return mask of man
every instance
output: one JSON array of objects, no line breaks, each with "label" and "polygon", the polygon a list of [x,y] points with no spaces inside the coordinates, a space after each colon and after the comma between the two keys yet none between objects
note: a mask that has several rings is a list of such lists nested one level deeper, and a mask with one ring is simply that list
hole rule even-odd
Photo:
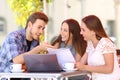
[{"label": "man", "polygon": [[23,64],[24,62],[24,60],[23,55],[28,54],[36,54],[43,50],[46,50],[47,47],[51,47],[49,45],[45,44],[43,44],[39,45],[39,37],[43,32],[45,28],[45,26],[48,22],[48,17],[43,13],[40,12],[36,12],[31,15],[30,16],[27,21],[25,29],[18,30],[10,33],[6,38],[2,46],[1,45],[0,56],[0,72],[10,72],[10,68],[9,68],[12,63],[19,63]]}]

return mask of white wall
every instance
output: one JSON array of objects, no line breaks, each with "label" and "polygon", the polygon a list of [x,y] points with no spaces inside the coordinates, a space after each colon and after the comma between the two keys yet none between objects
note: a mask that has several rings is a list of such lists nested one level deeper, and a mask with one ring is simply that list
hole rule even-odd
[{"label": "white wall", "polygon": [[[49,17],[53,19],[51,20],[54,22],[49,22],[53,24],[49,25],[48,24],[47,32],[48,30],[48,34],[47,37],[49,42],[53,37],[58,35],[60,31],[62,21],[68,18],[73,18],[79,21],[80,21],[81,17],[81,13],[80,15],[81,11],[80,7],[81,9],[80,5],[81,6],[80,4],[80,0],[69,0],[67,3],[66,0],[54,0],[54,2],[50,5],[52,6],[51,9],[49,8],[50,11],[48,13]],[[70,7],[67,6],[68,3]]]},{"label": "white wall", "polygon": [[18,27],[15,22],[15,20],[13,16],[14,16],[12,12],[10,10],[8,5],[7,4],[7,0],[0,0],[0,17],[1,17],[5,18],[6,22],[6,27],[5,25],[6,32],[2,34],[1,32],[0,37],[0,46],[2,44],[7,34],[10,32],[18,29]]},{"label": "white wall", "polygon": [[[62,21],[66,19],[67,18],[73,18],[79,21],[79,23],[81,22],[81,18],[83,18],[83,17],[88,15],[93,14],[99,17],[101,20],[105,29],[108,29],[107,21],[110,20],[115,20],[115,13],[114,4],[114,0],[52,0],[55,1],[51,4],[51,8],[49,8],[48,15],[50,11],[50,18],[52,18],[52,24],[50,25],[48,25],[48,29],[47,32],[48,30],[47,34],[48,32],[47,38],[49,42],[54,36],[59,34],[60,29]],[[67,5],[71,6],[68,9]],[[105,31],[108,32],[108,30]]]}]

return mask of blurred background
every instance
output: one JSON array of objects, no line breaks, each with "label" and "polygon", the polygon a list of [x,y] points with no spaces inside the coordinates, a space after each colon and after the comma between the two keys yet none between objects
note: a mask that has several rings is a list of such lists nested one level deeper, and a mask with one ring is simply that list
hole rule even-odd
[{"label": "blurred background", "polygon": [[[45,30],[44,35],[44,40],[47,41],[51,42],[52,39],[59,34],[60,29],[62,21],[68,18],[73,18],[79,21],[79,23],[81,23],[81,19],[85,16],[92,14],[98,16],[101,20],[105,30],[109,36],[114,42],[119,50],[120,48],[120,31],[119,33],[120,27],[120,0],[0,0],[0,46],[1,46],[5,38],[9,32],[25,27],[24,25],[28,16],[33,12],[37,11],[41,11],[48,15],[49,19],[49,22]],[[21,9],[24,14],[20,15],[21,14]],[[16,17],[18,16],[19,14],[19,17]],[[26,7],[27,5],[27,9]],[[33,1],[35,2],[32,2]],[[17,16],[16,15],[17,13]]]}]

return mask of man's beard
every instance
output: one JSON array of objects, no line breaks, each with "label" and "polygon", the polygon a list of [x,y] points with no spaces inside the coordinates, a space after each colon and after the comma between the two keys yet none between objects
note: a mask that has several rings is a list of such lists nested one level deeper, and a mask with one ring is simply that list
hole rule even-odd
[{"label": "man's beard", "polygon": [[30,31],[30,37],[34,40],[39,40],[39,36],[38,38],[34,38],[33,36],[32,29]]},{"label": "man's beard", "polygon": [[35,39],[32,37],[33,33],[32,35],[32,30],[31,28],[29,34],[32,39]]}]

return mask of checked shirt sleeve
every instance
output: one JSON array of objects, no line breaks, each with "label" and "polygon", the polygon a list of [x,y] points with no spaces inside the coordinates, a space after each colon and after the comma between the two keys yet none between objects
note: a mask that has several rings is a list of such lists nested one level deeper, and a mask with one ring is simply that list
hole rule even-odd
[{"label": "checked shirt sleeve", "polygon": [[10,34],[9,34],[5,40],[1,48],[0,53],[0,72],[5,72],[3,71],[7,72],[9,69],[10,64],[11,64],[10,60],[14,58],[14,57],[18,55],[24,51],[23,48],[23,46],[22,41],[23,43],[22,38],[20,35],[16,34],[12,34],[14,33]]}]

